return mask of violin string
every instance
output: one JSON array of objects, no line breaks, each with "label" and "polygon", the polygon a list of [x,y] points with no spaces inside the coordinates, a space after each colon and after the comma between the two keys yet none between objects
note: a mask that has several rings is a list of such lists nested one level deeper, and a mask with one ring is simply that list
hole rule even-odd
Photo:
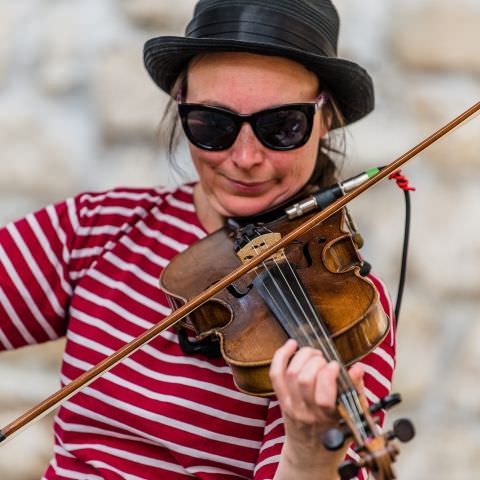
[{"label": "violin string", "polygon": [[[325,340],[325,344],[327,348],[323,350],[327,359],[334,360],[340,365],[340,370],[339,379],[342,387],[346,390],[342,391],[342,395],[346,395],[354,404],[358,409],[359,401],[355,387],[353,384],[352,380],[339,356],[337,349],[317,311],[314,307],[297,276],[294,268],[286,256],[285,257],[285,263],[290,270],[293,277],[296,281],[301,292],[305,299],[305,303],[310,311],[313,318],[322,335]],[[314,332],[320,345],[322,345],[322,340],[318,337],[317,330],[311,324],[313,332]],[[305,313],[304,315],[310,325],[310,320],[308,316]],[[282,274],[283,275],[281,268],[277,264],[277,267]],[[288,283],[286,279],[284,280]]]},{"label": "violin string", "polygon": [[[343,403],[349,415],[355,422],[362,436],[367,437],[361,417],[358,395],[349,375],[339,357],[337,351],[317,313],[313,307],[291,264],[285,256],[285,262],[290,270],[299,290],[303,296],[305,303],[316,321],[326,342],[327,349],[322,341],[304,309],[298,297],[293,291],[290,284],[285,277],[284,273],[275,258],[270,260],[283,278],[285,284],[290,292],[291,296],[296,302],[301,311],[306,322],[314,333],[319,347],[323,352],[326,358],[332,360],[336,360],[340,366],[339,383],[342,388],[342,392],[337,398]],[[305,345],[311,345],[311,341],[302,323],[297,317],[285,295],[284,290],[279,285],[265,261],[262,265],[288,310],[296,325],[301,331],[304,337]],[[279,304],[264,282],[262,283],[270,298],[279,308]],[[255,269],[257,277],[261,280],[257,269]],[[254,244],[254,249],[256,252],[257,248]]]},{"label": "violin string", "polygon": [[[329,342],[329,337],[315,310],[312,307],[304,290],[298,280],[294,273],[294,278],[298,284],[297,286],[305,298],[307,307],[309,306],[313,317],[317,320],[318,325],[323,331],[324,336],[326,340],[326,345],[331,348],[326,348],[324,343],[311,323],[309,318],[299,300],[292,290],[288,281],[284,278],[285,283],[301,310],[304,318],[311,328],[316,338],[319,347],[327,360],[333,359],[337,359],[341,369],[338,382],[342,388],[342,392],[338,398],[340,402],[344,404],[346,410],[349,415],[356,424],[358,429],[365,438],[366,436],[361,418],[358,400],[354,387],[342,363],[339,359],[335,349]],[[301,321],[293,314],[292,317],[304,334],[306,345],[312,345],[311,339],[304,329]],[[269,273],[279,293],[284,297],[283,291],[269,271]],[[274,264],[282,276],[284,277],[283,271],[275,260]],[[291,268],[287,259],[285,263]],[[285,302],[288,302],[285,297]]]},{"label": "violin string", "polygon": [[[291,304],[285,295],[284,290],[279,286],[277,280],[273,276],[265,260],[262,264],[264,270],[268,275],[282,300],[284,305],[286,306],[293,319],[296,319],[296,315],[292,308]],[[288,281],[284,278],[285,282],[293,297],[302,311],[302,312],[308,324],[309,322],[308,317],[298,301],[298,297],[295,296]],[[309,337],[302,323],[297,322],[296,326],[297,326],[303,335],[305,340],[304,341],[305,345],[310,345]],[[270,298],[276,305],[279,311],[281,311],[281,307],[275,297],[263,281],[263,287],[267,292]],[[277,267],[279,272],[284,276],[275,259],[269,260]],[[256,268],[255,270],[256,276],[261,282],[261,278]],[[319,338],[319,346],[322,346]],[[254,250],[258,253],[255,245]],[[249,243],[252,240],[248,239]]]},{"label": "violin string", "polygon": [[[340,367],[339,382],[343,390],[338,399],[343,403],[351,418],[357,423],[357,427],[364,437],[367,437],[361,417],[361,410],[358,395],[349,375],[343,363],[340,359],[337,350],[317,312],[300,282],[289,260],[285,257],[284,261],[296,282],[299,289],[304,298],[306,305],[320,330],[322,335],[325,340],[325,346],[323,343],[309,317],[302,307],[298,298],[294,293],[281,268],[275,259],[274,264],[284,279],[293,297],[297,302],[302,311],[304,317],[314,333],[318,343],[327,360],[336,360]],[[310,339],[307,334],[307,341]],[[301,323],[297,320],[297,324]]]}]

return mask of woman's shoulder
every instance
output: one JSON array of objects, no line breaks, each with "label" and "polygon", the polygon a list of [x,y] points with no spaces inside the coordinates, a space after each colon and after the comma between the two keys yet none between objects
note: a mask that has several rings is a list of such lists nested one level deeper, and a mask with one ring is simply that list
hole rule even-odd
[{"label": "woman's shoulder", "polygon": [[74,197],[76,202],[80,205],[84,206],[101,207],[114,207],[135,208],[141,206],[145,207],[150,206],[160,206],[168,197],[181,198],[187,202],[192,202],[192,197],[193,187],[190,183],[178,186],[135,187],[118,187],[97,191],[85,191],[78,194]]},{"label": "woman's shoulder", "polygon": [[187,212],[193,212],[193,184],[185,184],[178,186],[164,186],[140,188],[136,187],[118,187],[100,191],[86,191],[75,196],[72,200],[80,223],[112,223],[124,222],[129,218],[136,219],[144,217],[154,210],[163,210],[173,205],[182,208]]}]

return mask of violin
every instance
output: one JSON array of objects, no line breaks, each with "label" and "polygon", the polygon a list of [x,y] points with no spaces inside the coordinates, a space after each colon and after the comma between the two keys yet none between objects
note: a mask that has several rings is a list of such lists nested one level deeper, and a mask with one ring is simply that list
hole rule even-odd
[{"label": "violin", "polygon": [[[368,466],[377,480],[391,480],[395,478],[392,465],[399,451],[392,439],[409,440],[415,432],[409,420],[396,421],[393,431],[381,434],[374,417],[379,410],[393,406],[400,400],[399,395],[390,395],[370,407],[363,395],[356,391],[347,372],[347,366],[373,349],[387,333],[389,322],[378,303],[378,297],[373,285],[360,274],[361,262],[354,233],[344,208],[351,200],[394,172],[421,151],[480,111],[480,101],[473,106],[383,169],[374,176],[320,211],[293,222],[274,222],[268,225],[249,225],[243,228],[229,227],[213,234],[178,256],[162,274],[161,283],[177,308],[173,313],[107,358],[0,430],[0,442],[4,442],[55,408],[141,347],[164,330],[184,320],[201,336],[219,335],[225,360],[231,364],[237,385],[244,391],[257,395],[269,395],[272,389],[266,374],[272,353],[290,336],[297,339],[300,345],[310,345],[321,349],[327,360],[337,360],[340,365],[337,408],[341,418],[338,427],[328,431],[323,440],[327,449],[339,449],[349,437],[355,440],[359,461],[342,463],[339,470],[342,480],[353,478],[361,467]],[[247,317],[258,310],[257,321],[249,323],[235,322],[242,312]],[[214,261],[206,268],[204,259],[207,249]],[[285,286],[293,291],[284,295]],[[319,281],[322,288],[314,288]]]},{"label": "violin", "polygon": [[[371,281],[359,273],[363,263],[358,252],[358,236],[346,210],[342,209],[279,251],[221,291],[191,313],[183,322],[184,326],[193,330],[199,340],[212,335],[219,338],[222,356],[232,369],[234,380],[239,390],[256,396],[268,396],[273,394],[268,374],[273,353],[291,337],[300,345],[321,349],[327,360],[336,360],[347,366],[365,356],[383,340],[389,328],[389,321],[380,304],[377,292]],[[174,309],[178,308],[236,268],[276,243],[283,235],[303,222],[303,217],[292,220],[282,218],[267,224],[237,226],[230,224],[204,238],[173,258],[163,271],[160,278],[160,287],[167,294]]]},{"label": "violin", "polygon": [[[353,478],[361,467],[366,466],[381,479],[394,479],[390,465],[399,451],[380,434],[372,413],[398,403],[399,395],[392,395],[371,407],[356,391],[346,367],[372,351],[385,337],[389,328],[389,321],[380,304],[377,292],[372,282],[361,274],[362,260],[358,252],[358,237],[347,211],[343,208],[305,233],[219,292],[190,314],[183,322],[196,333],[198,340],[213,335],[220,339],[221,355],[231,367],[235,384],[239,390],[256,396],[268,396],[274,394],[269,377],[269,368],[274,353],[289,338],[294,338],[300,345],[320,349],[327,361],[336,360],[341,366],[338,382],[338,409],[343,419],[340,428],[327,432],[323,443],[328,450],[340,449],[347,439],[353,436],[362,460],[355,463],[348,461],[341,465],[339,471],[342,480]],[[289,221],[288,217],[265,224],[247,224],[243,226],[230,224],[199,241],[172,259],[160,276],[160,286],[168,296],[175,310],[236,268],[277,243],[283,235],[303,222],[303,217]],[[386,434],[390,440],[396,437],[403,441],[410,440],[414,434],[413,426],[407,419],[398,420],[393,431]],[[372,437],[379,443],[372,452],[370,446]]]}]

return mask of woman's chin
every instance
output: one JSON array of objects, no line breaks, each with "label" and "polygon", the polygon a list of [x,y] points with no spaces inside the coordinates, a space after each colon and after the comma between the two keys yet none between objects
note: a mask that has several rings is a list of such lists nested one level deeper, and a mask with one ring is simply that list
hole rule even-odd
[{"label": "woman's chin", "polygon": [[254,216],[272,208],[273,204],[272,200],[247,197],[243,198],[239,199],[238,198],[233,202],[224,201],[219,203],[224,211],[223,216],[230,217],[245,217]]}]

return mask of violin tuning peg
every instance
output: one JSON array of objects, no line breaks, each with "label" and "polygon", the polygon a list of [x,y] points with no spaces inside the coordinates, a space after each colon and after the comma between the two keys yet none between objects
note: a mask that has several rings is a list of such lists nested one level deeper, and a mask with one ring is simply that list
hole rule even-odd
[{"label": "violin tuning peg", "polygon": [[393,393],[383,398],[382,402],[384,406],[383,408],[388,409],[389,409],[395,406],[400,403],[401,403],[402,399],[400,394],[398,393]]},{"label": "violin tuning peg", "polygon": [[346,437],[345,433],[341,429],[337,428],[330,428],[324,435],[322,439],[323,444],[328,451],[334,451],[340,449],[343,445],[345,443]]},{"label": "violin tuning peg", "polygon": [[410,420],[402,418],[404,419],[399,419],[394,422],[393,426],[393,430],[394,436],[402,442],[407,442],[411,440],[415,435],[415,429],[413,424]]},{"label": "violin tuning peg", "polygon": [[369,410],[372,415],[382,409],[387,410],[400,403],[402,399],[400,393],[393,393],[383,398],[378,402],[370,406]]},{"label": "violin tuning peg", "polygon": [[358,465],[351,461],[348,460],[341,463],[338,469],[338,472],[340,476],[341,480],[349,480],[353,478],[357,475],[359,470],[359,466]]}]

